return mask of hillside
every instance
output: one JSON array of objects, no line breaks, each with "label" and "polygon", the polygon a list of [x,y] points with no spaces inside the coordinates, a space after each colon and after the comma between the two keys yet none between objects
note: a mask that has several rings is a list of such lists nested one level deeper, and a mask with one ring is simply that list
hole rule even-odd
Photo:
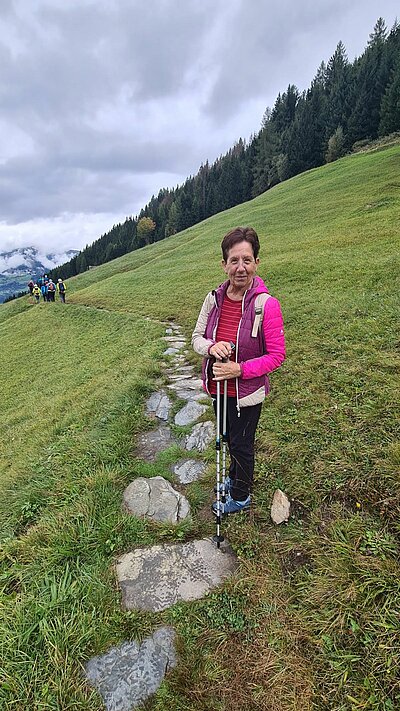
[{"label": "hillside", "polygon": [[[399,664],[399,520],[398,375],[398,349],[399,277],[400,145],[379,151],[360,153],[292,178],[253,200],[219,214],[187,230],[68,280],[67,304],[32,305],[28,297],[0,306],[0,369],[2,449],[0,488],[2,618],[0,647],[3,663],[0,705],[6,709],[101,709],[100,698],[83,683],[82,666],[87,659],[126,639],[141,639],[162,621],[173,625],[179,637],[179,664],[160,688],[148,709],[237,711],[394,710],[400,705]],[[205,293],[222,280],[219,245],[223,234],[235,224],[250,224],[260,233],[260,274],[283,305],[288,351],[286,364],[272,377],[272,393],[264,407],[257,439],[257,477],[252,516],[225,524],[225,533],[241,561],[238,578],[200,602],[177,605],[159,615],[121,612],[111,564],[118,553],[160,541],[188,540],[214,532],[209,507],[213,477],[213,451],[208,452],[209,469],[205,480],[187,487],[194,520],[175,529],[131,518],[121,512],[121,492],[135,476],[166,475],[176,450],[146,466],[134,458],[133,435],[149,427],[143,404],[161,375],[163,320],[176,320],[189,336]],[[279,485],[296,504],[288,526],[275,529],[269,519],[270,496]]]}]

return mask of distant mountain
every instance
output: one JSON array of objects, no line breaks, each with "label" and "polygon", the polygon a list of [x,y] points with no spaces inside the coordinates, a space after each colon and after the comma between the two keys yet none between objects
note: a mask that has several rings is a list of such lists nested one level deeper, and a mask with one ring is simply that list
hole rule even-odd
[{"label": "distant mountain", "polygon": [[61,253],[56,253],[46,254],[33,247],[27,247],[25,248],[20,248],[7,252],[0,252],[0,304],[6,298],[27,288],[27,282],[31,279],[36,280],[40,275],[69,260],[79,253],[78,250],[71,250]]}]

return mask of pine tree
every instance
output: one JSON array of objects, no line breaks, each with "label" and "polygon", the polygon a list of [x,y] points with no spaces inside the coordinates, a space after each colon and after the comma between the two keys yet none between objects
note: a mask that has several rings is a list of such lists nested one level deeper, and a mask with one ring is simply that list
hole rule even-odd
[{"label": "pine tree", "polygon": [[340,124],[345,133],[347,132],[347,126],[352,107],[351,102],[351,68],[348,61],[346,50],[342,42],[340,40],[333,55],[330,59],[327,66],[325,78],[325,93],[327,98],[326,111],[326,121],[325,136],[326,142]]},{"label": "pine tree", "polygon": [[349,131],[352,142],[363,139],[369,138],[373,139],[377,137],[380,123],[381,102],[390,78],[393,63],[384,38],[386,34],[386,28],[381,17],[376,24],[373,32],[370,36],[370,41],[367,48],[357,64],[356,70],[357,96],[352,114],[349,121]]},{"label": "pine tree", "polygon": [[381,104],[379,130],[379,135],[386,135],[396,131],[400,131],[400,58],[397,65],[393,73],[391,81],[388,85]]}]

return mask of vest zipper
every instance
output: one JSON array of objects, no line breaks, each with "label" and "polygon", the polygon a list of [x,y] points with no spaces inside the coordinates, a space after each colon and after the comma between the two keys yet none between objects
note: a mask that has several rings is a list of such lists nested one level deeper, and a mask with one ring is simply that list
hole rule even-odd
[{"label": "vest zipper", "polygon": [[[212,336],[215,343],[216,334],[218,326],[219,321],[220,313],[218,310],[218,304],[216,296],[216,292],[213,293],[215,305],[218,314],[217,317],[216,323]],[[206,368],[206,390],[209,396],[211,397],[211,395],[208,384],[209,378],[209,363],[208,361]]]},{"label": "vest zipper", "polygon": [[[246,290],[243,296],[242,301],[242,315],[238,326],[237,337],[235,352],[235,357],[236,363],[238,363],[239,343],[239,335],[243,317],[244,307],[245,298],[248,290]],[[235,383],[236,387],[236,400],[237,416],[240,417],[239,393],[239,387],[238,382],[239,378],[237,378]]]}]

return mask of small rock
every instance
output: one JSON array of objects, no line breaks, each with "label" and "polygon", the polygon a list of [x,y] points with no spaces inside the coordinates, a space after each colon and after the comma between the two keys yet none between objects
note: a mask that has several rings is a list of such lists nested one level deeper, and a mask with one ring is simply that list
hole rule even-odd
[{"label": "small rock", "polygon": [[168,347],[163,353],[163,355],[173,355],[179,352],[177,348]]},{"label": "small rock", "polygon": [[196,460],[186,460],[186,461],[175,464],[172,469],[181,484],[188,484],[199,479],[206,469],[206,465],[204,462]]},{"label": "small rock", "polygon": [[174,421],[176,425],[184,426],[192,423],[196,421],[207,409],[207,407],[196,402],[189,401],[181,410],[179,410],[175,416]]},{"label": "small rock", "polygon": [[185,439],[185,449],[189,451],[196,449],[200,452],[205,451],[211,442],[215,435],[215,427],[213,422],[207,421],[208,422],[199,423],[194,426],[192,432]]},{"label": "small rock", "polygon": [[290,513],[290,501],[284,492],[279,489],[277,489],[274,493],[273,499],[271,507],[271,515],[272,521],[276,524],[280,524],[288,521]]},{"label": "small rock", "polygon": [[175,640],[175,634],[172,628],[164,626],[158,629],[152,636],[145,639],[140,645],[136,642],[125,642],[116,647],[112,647],[105,655],[90,658],[85,668],[87,678],[91,685],[96,688],[102,697],[107,711],[131,711],[157,691],[168,669],[174,667],[177,662],[174,644]]}]

